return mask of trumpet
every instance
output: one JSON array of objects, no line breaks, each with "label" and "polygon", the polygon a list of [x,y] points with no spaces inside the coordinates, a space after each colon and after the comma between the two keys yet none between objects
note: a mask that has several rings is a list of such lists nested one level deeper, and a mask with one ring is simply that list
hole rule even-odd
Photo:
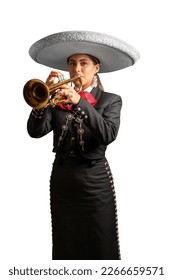
[{"label": "trumpet", "polygon": [[51,85],[49,86],[41,80],[37,79],[32,79],[27,82],[24,86],[23,91],[23,96],[27,104],[33,108],[34,109],[40,109],[49,105],[53,106],[59,103],[67,103],[67,100],[59,94],[58,95],[58,90],[62,85],[67,84],[71,82],[73,82],[79,79],[82,86],[81,78],[79,76],[75,76],[75,77],[65,80],[59,82]]}]

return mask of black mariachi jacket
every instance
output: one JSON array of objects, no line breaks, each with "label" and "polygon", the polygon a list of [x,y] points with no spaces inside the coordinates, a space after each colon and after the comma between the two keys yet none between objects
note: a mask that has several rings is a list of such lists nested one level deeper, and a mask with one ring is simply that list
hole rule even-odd
[{"label": "black mariachi jacket", "polygon": [[58,106],[52,107],[48,107],[45,109],[32,111],[29,117],[27,125],[28,132],[31,137],[39,138],[45,135],[51,131],[53,131],[53,152],[61,153],[62,148],[67,134],[71,127],[76,130],[76,135],[78,150],[81,156],[88,159],[99,159],[104,157],[107,146],[109,144],[116,139],[120,123],[120,113],[122,105],[122,101],[120,96],[115,94],[101,91],[99,88],[94,88],[92,92],[97,102],[93,108],[84,98],[81,98],[79,102],[72,111],[63,110]]}]

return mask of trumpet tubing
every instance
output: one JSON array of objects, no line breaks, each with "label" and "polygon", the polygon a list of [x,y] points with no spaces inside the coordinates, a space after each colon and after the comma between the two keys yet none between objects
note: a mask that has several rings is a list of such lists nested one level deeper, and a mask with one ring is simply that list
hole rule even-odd
[{"label": "trumpet tubing", "polygon": [[[76,81],[78,79],[81,81],[80,77],[75,77],[68,79],[51,85],[49,86],[45,83],[38,79],[32,79],[27,82],[24,86],[23,91],[23,95],[25,100],[28,105],[35,109],[40,109],[50,104],[52,105],[56,105],[58,103],[65,103],[66,99],[63,99],[62,96],[58,95],[57,94],[56,98],[53,98],[51,103],[51,95],[58,89],[63,85],[68,83]],[[56,104],[54,104],[55,101],[53,100],[56,100]]]}]

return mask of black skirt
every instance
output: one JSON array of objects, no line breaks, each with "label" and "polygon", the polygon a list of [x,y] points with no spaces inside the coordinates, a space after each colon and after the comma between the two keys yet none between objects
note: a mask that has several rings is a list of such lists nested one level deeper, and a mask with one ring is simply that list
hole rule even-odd
[{"label": "black skirt", "polygon": [[94,161],[81,160],[77,158],[67,158],[61,159],[56,156],[53,166],[50,182],[51,214],[52,220],[52,229],[53,253],[52,260],[120,260],[120,250],[119,246],[118,233],[116,203],[115,189],[114,188],[113,179],[109,165],[105,158],[100,160]]}]

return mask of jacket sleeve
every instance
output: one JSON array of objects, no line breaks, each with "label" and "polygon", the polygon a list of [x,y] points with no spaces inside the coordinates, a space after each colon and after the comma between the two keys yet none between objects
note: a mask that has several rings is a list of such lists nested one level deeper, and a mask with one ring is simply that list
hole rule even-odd
[{"label": "jacket sleeve", "polygon": [[52,116],[51,107],[47,107],[47,108],[36,110],[33,109],[30,114],[27,124],[27,130],[30,136],[34,138],[39,138],[49,133],[52,129]]},{"label": "jacket sleeve", "polygon": [[[92,134],[100,144],[107,145],[109,144],[116,139],[120,123],[120,113],[122,105],[122,100],[120,96],[118,95],[108,93],[104,93],[100,106],[96,109],[89,104],[84,98],[81,98],[78,104],[76,109],[79,110],[81,109],[87,116],[85,123],[85,124]],[[105,95],[109,95],[109,97],[107,96]]]}]

